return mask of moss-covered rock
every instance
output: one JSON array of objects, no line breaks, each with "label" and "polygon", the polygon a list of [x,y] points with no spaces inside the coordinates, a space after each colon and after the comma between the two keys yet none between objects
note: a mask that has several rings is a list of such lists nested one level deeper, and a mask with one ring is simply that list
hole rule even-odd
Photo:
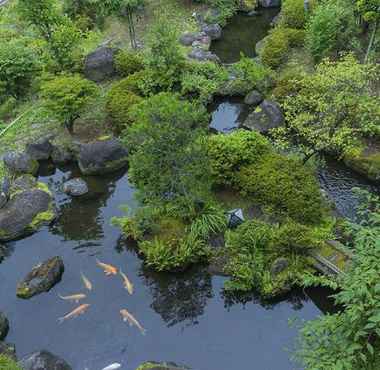
[{"label": "moss-covered rock", "polygon": [[10,173],[14,175],[29,174],[35,175],[37,173],[39,166],[38,161],[34,159],[28,154],[26,153],[9,152],[4,155],[3,159],[5,167]]},{"label": "moss-covered rock", "polygon": [[185,370],[189,368],[181,366],[180,366],[172,362],[155,362],[149,361],[140,365],[136,370]]},{"label": "moss-covered rock", "polygon": [[64,271],[64,265],[62,259],[59,257],[54,257],[34,267],[27,275],[17,286],[17,291],[16,293],[18,297],[26,299],[30,298],[35,295],[48,291],[56,284],[61,280],[62,275]]}]

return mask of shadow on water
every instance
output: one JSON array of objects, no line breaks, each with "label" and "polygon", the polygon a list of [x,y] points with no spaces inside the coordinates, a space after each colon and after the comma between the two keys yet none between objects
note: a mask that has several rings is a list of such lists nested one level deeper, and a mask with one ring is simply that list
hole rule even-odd
[{"label": "shadow on water", "polygon": [[[6,341],[15,343],[19,357],[36,350],[45,349],[63,357],[71,364],[74,370],[99,370],[113,362],[121,362],[123,370],[134,370],[142,361],[153,360],[161,361],[168,360],[185,364],[195,369],[210,370],[228,370],[247,367],[247,364],[255,363],[259,369],[278,370],[290,370],[294,367],[285,348],[292,347],[297,330],[288,326],[288,318],[310,320],[321,312],[307,296],[301,297],[297,294],[267,306],[254,299],[230,301],[223,295],[224,277],[211,277],[201,265],[181,274],[171,275],[154,273],[146,269],[131,246],[122,240],[118,229],[110,225],[110,217],[124,214],[119,207],[125,203],[130,207],[136,207],[132,188],[125,173],[121,172],[105,177],[86,177],[90,188],[88,197],[72,199],[61,192],[61,185],[67,178],[78,176],[77,167],[55,169],[48,165],[40,174],[39,180],[47,183],[56,197],[59,210],[59,217],[56,223],[22,240],[8,243],[10,253],[0,265],[0,284],[1,310],[9,317],[11,329]],[[65,266],[62,281],[47,293],[36,296],[29,300],[18,299],[15,294],[17,284],[37,263],[56,255],[62,256]],[[90,308],[84,315],[59,325],[57,319],[77,306],[58,298],[58,294],[66,295],[85,292]],[[123,287],[119,276],[106,277],[96,263],[96,258],[122,268],[134,285],[136,291],[130,296]],[[127,308],[148,331],[144,337],[135,327],[131,327],[122,321],[119,312],[123,308]],[[93,283],[92,292],[84,291],[80,277],[82,271]]]},{"label": "shadow on water", "polygon": [[232,63],[237,62],[240,58],[241,53],[249,57],[256,57],[255,45],[266,36],[271,26],[270,25],[274,17],[278,14],[279,10],[278,8],[268,8],[266,9],[259,9],[260,15],[254,16],[249,16],[243,13],[238,13],[229,20],[227,26],[223,29],[222,38],[212,42],[210,50],[218,56],[223,63]]}]

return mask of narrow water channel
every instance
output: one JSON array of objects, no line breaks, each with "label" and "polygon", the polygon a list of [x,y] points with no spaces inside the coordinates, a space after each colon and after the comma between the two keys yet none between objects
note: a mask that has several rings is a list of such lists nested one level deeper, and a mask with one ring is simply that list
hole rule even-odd
[{"label": "narrow water channel", "polygon": [[[223,288],[225,278],[210,276],[201,265],[186,273],[174,275],[153,273],[146,269],[131,247],[121,241],[119,230],[110,225],[110,218],[121,214],[120,205],[136,206],[133,196],[134,191],[129,182],[127,174],[123,172],[104,177],[84,177],[90,186],[90,193],[86,197],[72,199],[61,192],[61,185],[64,180],[77,175],[76,167],[60,169],[46,167],[39,180],[47,183],[55,195],[60,216],[54,224],[25,239],[8,243],[9,255],[0,265],[0,281],[1,309],[9,317],[11,329],[6,341],[16,344],[19,357],[35,350],[45,349],[63,357],[77,370],[99,370],[113,362],[121,362],[123,370],[133,370],[142,362],[148,360],[179,362],[198,370],[228,370],[247,367],[249,363],[261,370],[294,370],[289,353],[293,347],[297,329],[289,326],[288,320],[294,318],[309,320],[322,313],[320,309],[306,296],[298,292],[275,304],[265,306],[252,296],[245,298],[244,303],[224,297]],[[36,296],[29,300],[23,300],[16,297],[16,285],[35,264],[58,254],[63,258],[65,269],[62,280],[50,292]],[[80,273],[84,273],[93,283],[93,291],[88,292],[88,301],[91,305],[87,313],[75,319],[59,324],[57,319],[73,309],[73,305],[59,298],[58,294],[65,295],[83,292]],[[96,264],[96,258],[122,268],[135,286],[135,293],[130,296],[123,287],[119,277],[106,277]],[[148,331],[145,336],[122,321],[119,315],[120,308],[128,308]]]}]

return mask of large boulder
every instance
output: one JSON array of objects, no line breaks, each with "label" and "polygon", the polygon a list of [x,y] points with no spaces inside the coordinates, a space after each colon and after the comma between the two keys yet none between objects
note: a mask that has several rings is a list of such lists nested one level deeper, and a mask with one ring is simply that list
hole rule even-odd
[{"label": "large boulder", "polygon": [[79,178],[69,180],[63,184],[63,192],[69,195],[74,196],[80,196],[86,194],[89,190],[87,184],[83,179]]},{"label": "large boulder", "polygon": [[202,33],[203,32],[213,40],[217,40],[221,38],[222,34],[222,29],[220,25],[216,23],[212,24],[203,24],[201,28]]},{"label": "large boulder", "polygon": [[51,154],[51,158],[54,164],[60,165],[62,164],[66,164],[74,160],[74,156],[71,150],[65,146],[61,145],[53,145],[52,153]]},{"label": "large boulder", "polygon": [[211,38],[203,32],[198,32],[200,33],[187,33],[183,34],[180,38],[180,43],[185,46],[189,46],[198,47],[208,50],[211,44]]},{"label": "large boulder", "polygon": [[19,187],[12,186],[11,198],[4,207],[0,209],[0,242],[19,238],[34,232],[38,230],[42,226],[50,224],[56,217],[56,212],[53,199],[46,185],[40,184],[33,188],[27,188],[27,183],[24,182],[15,184]]},{"label": "large boulder", "polygon": [[85,76],[89,79],[96,82],[100,82],[110,78],[114,76],[116,72],[114,61],[116,54],[120,51],[117,49],[105,46],[102,46],[97,49],[91,53],[87,55],[85,60],[84,71]]},{"label": "large boulder", "polygon": [[264,8],[279,7],[281,6],[281,0],[259,0],[259,5]]},{"label": "large boulder", "polygon": [[119,140],[115,139],[107,139],[105,140],[100,140],[81,145],[78,157],[78,162],[81,172],[86,175],[100,175],[118,170],[126,166],[128,159],[128,151],[123,146]]},{"label": "large boulder", "polygon": [[280,107],[277,103],[270,101],[264,100],[247,118],[243,123],[243,127],[249,130],[254,130],[259,132],[263,134],[267,134],[271,130],[279,127],[283,125],[284,121],[284,116],[282,111]]},{"label": "large boulder", "polygon": [[187,46],[191,46],[193,42],[197,40],[199,35],[199,33],[193,33],[187,32],[187,33],[182,34],[179,40],[182,45]]},{"label": "large boulder", "polygon": [[0,355],[4,355],[11,359],[16,360],[16,348],[14,344],[9,343],[1,341],[0,342]]},{"label": "large boulder", "polygon": [[9,329],[9,322],[6,316],[1,312],[0,313],[0,341],[1,341],[7,336]]},{"label": "large boulder", "polygon": [[206,50],[203,48],[199,47],[195,47],[189,52],[188,57],[195,60],[200,61],[210,61],[218,63],[220,63],[220,60],[218,56],[211,52]]},{"label": "large boulder", "polygon": [[10,173],[15,175],[26,174],[30,174],[34,175],[37,173],[39,166],[38,162],[34,159],[28,154],[24,152],[25,153],[11,152],[7,152],[3,158],[4,164],[7,169]]},{"label": "large boulder", "polygon": [[50,158],[53,148],[52,144],[50,142],[49,138],[44,138],[39,140],[34,143],[30,143],[26,145],[26,153],[33,159],[38,161],[41,160],[47,160]]},{"label": "large boulder", "polygon": [[244,103],[248,105],[256,106],[260,104],[263,100],[263,96],[256,90],[254,90],[247,94],[244,100]]},{"label": "large boulder", "polygon": [[65,361],[59,357],[47,351],[43,350],[41,351],[35,352],[26,356],[19,361],[19,366],[24,370],[72,370],[71,366]]},{"label": "large boulder", "polygon": [[56,256],[35,266],[17,286],[17,296],[21,298],[28,299],[35,295],[45,292],[49,291],[52,287],[60,281],[64,270],[64,263],[60,257]]}]

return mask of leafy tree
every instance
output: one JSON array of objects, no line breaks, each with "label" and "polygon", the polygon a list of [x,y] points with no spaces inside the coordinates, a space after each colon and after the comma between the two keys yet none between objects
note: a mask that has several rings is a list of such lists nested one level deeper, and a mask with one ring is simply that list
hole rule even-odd
[{"label": "leafy tree", "polygon": [[153,84],[164,89],[171,89],[175,83],[178,82],[184,65],[185,59],[181,51],[178,39],[178,33],[176,29],[173,25],[161,16],[151,30],[149,44],[149,53],[146,59],[146,65],[152,73],[151,79]]},{"label": "leafy tree", "polygon": [[316,61],[319,61],[325,57],[332,56],[337,56],[340,52],[349,50],[355,47],[355,43],[357,32],[357,28],[354,15],[354,8],[351,2],[347,0],[321,2],[315,10],[308,23],[306,29],[306,46]]},{"label": "leafy tree", "polygon": [[91,101],[97,94],[97,88],[96,84],[77,75],[60,75],[42,85],[42,97],[45,101],[46,106],[57,119],[62,121],[66,128],[72,133],[75,120],[80,117],[81,114]]},{"label": "leafy tree", "polygon": [[130,160],[130,175],[145,200],[155,203],[173,203],[184,197],[194,201],[203,192],[207,182],[207,171],[203,136],[207,121],[207,115],[204,108],[193,103],[182,101],[175,95],[168,93],[161,93],[148,99],[144,102],[131,108],[131,113],[136,123],[127,130],[127,143],[135,143],[134,151]]},{"label": "leafy tree", "polygon": [[8,41],[0,43],[0,85],[4,91],[4,96],[7,94],[17,97],[24,93],[30,85],[34,75],[38,69],[38,61],[36,53],[29,47],[23,39],[12,39]]},{"label": "leafy tree", "polygon": [[364,216],[359,223],[350,225],[351,235],[353,239],[354,255],[350,270],[339,279],[340,291],[334,297],[337,305],[343,309],[337,314],[328,314],[317,319],[309,322],[301,329],[298,357],[307,370],[379,370],[380,360],[380,285],[379,281],[380,269],[379,259],[380,255],[380,219],[379,198],[371,200],[375,207],[370,207],[368,203],[363,205]]},{"label": "leafy tree", "polygon": [[362,65],[350,54],[340,61],[334,62],[326,60],[318,66],[314,75],[306,75],[302,78],[291,81],[296,87],[297,93],[286,98],[284,104],[286,120],[286,126],[276,130],[278,142],[283,145],[293,144],[297,145],[305,156],[305,162],[315,154],[326,152],[333,152],[339,155],[352,148],[357,144],[358,139],[364,135],[371,135],[376,133],[380,124],[380,107],[373,86],[378,79],[379,66],[373,65]]}]

